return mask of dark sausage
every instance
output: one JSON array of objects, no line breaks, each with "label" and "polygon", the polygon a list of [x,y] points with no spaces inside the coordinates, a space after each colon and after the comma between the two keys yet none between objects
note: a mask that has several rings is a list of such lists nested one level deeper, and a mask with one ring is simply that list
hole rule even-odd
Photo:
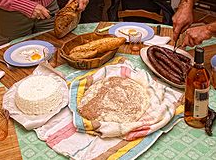
[{"label": "dark sausage", "polygon": [[210,136],[212,136],[212,127],[213,123],[216,118],[216,113],[213,109],[209,108],[208,110],[208,114],[205,126],[205,132]]},{"label": "dark sausage", "polygon": [[183,77],[182,77],[178,74],[174,72],[174,71],[169,68],[170,67],[166,65],[166,64],[159,60],[156,61],[166,70],[169,71],[170,74],[175,77],[179,79],[181,80],[179,81],[184,81]]},{"label": "dark sausage", "polygon": [[152,53],[156,55],[154,56],[159,60],[166,64],[166,65],[170,67],[170,69],[176,72],[177,74],[182,75],[183,75],[182,71],[168,58],[163,54],[159,52],[155,51],[157,52]]},{"label": "dark sausage", "polygon": [[185,63],[186,67],[186,73],[187,75],[188,71],[192,66],[192,64],[190,63]]},{"label": "dark sausage", "polygon": [[183,62],[188,63],[192,62],[191,61],[191,59],[184,55],[172,50],[168,48],[162,47],[165,51],[171,54],[174,54],[175,57],[173,58],[177,58]]},{"label": "dark sausage", "polygon": [[190,63],[191,61],[191,59],[187,57],[182,54],[175,52],[174,51],[175,56],[176,54],[178,58],[182,61],[186,63]]},{"label": "dark sausage", "polygon": [[158,62],[154,56],[154,52],[153,48],[149,47],[147,51],[147,56],[152,65],[155,69],[158,72],[167,79],[177,84],[181,85],[184,83],[179,79],[170,74],[169,70],[164,69]]},{"label": "dark sausage", "polygon": [[153,47],[154,50],[159,52],[163,54],[169,59],[174,63],[172,64],[175,64],[182,72],[184,78],[186,75],[187,67],[186,69],[186,64],[179,60],[179,59],[174,53],[173,55],[173,51],[164,47],[157,46],[153,45],[155,46],[150,46]]},{"label": "dark sausage", "polygon": [[172,57],[171,59],[173,60],[173,64],[174,63],[180,68],[183,73],[184,78],[185,77],[187,72],[191,67],[192,66],[191,63],[191,59],[179,53],[175,52],[174,52],[171,50],[167,48],[163,47],[163,48],[165,52],[165,53],[169,54],[166,56]]}]

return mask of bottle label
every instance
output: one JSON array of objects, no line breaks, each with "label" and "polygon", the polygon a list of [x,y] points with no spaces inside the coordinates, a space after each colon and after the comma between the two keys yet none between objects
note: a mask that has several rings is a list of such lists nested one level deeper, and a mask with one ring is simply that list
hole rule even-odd
[{"label": "bottle label", "polygon": [[194,108],[193,117],[198,118],[203,118],[207,116],[208,115],[208,111],[209,97],[209,88],[211,87],[209,87],[205,89],[195,89],[194,98]]}]

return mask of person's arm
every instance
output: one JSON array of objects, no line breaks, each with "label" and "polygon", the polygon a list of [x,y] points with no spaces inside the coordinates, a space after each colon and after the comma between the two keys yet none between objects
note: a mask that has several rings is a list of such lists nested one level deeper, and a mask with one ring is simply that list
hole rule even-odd
[{"label": "person's arm", "polygon": [[50,18],[49,11],[45,7],[38,3],[30,0],[0,0],[0,8],[1,8],[8,11],[16,11],[20,12],[30,18],[44,19],[49,18]]},{"label": "person's arm", "polygon": [[172,18],[173,22],[173,40],[176,41],[179,34],[183,32],[192,24],[193,20],[193,7],[195,0],[181,0],[177,11]]},{"label": "person's arm", "polygon": [[201,44],[203,40],[205,40],[209,39],[213,36],[216,36],[216,20],[215,22],[202,26],[193,27],[186,30],[185,37],[183,41],[182,47],[189,46],[193,47],[193,46]]},{"label": "person's arm", "polygon": [[38,3],[34,2],[35,1],[25,0],[0,0],[0,8],[8,11],[18,11],[22,13],[28,17],[30,18],[32,15],[33,11]]}]

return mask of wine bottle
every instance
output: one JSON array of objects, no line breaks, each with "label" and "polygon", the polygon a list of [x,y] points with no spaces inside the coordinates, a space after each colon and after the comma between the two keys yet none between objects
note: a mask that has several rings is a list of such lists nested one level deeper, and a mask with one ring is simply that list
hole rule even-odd
[{"label": "wine bottle", "polygon": [[210,82],[210,75],[204,65],[204,49],[200,47],[196,47],[195,50],[194,64],[188,72],[186,77],[185,98],[185,104],[184,119],[186,123],[190,126],[197,128],[201,128],[205,126],[206,120],[208,113],[209,94]]}]

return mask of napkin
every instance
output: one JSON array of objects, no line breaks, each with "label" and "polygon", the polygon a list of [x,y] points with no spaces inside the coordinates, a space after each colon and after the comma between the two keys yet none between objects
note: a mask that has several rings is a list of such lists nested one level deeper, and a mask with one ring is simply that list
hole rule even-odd
[{"label": "napkin", "polygon": [[[98,126],[98,132],[103,133],[110,133],[111,130],[118,129],[122,131],[129,127],[127,125],[114,128],[115,126],[113,122],[110,126],[101,123],[101,127],[96,121],[88,123],[86,119],[81,119],[73,112],[72,114],[71,110],[75,111],[77,102],[74,103],[73,99],[77,100],[73,94],[82,96],[86,88],[83,86],[90,80],[94,81],[105,76],[123,75],[133,77],[141,72],[148,74],[145,70],[135,69],[131,62],[121,57],[116,57],[112,62],[102,68],[80,73],[76,75],[73,73],[67,76],[67,80],[71,82],[70,89],[70,108],[67,107],[61,110],[58,114],[53,117],[45,124],[42,127],[35,129],[38,138],[46,142],[46,144],[56,152],[77,160],[108,159],[117,160],[115,159],[125,160],[129,160],[137,158],[141,154],[150,148],[163,133],[167,133],[179,120],[182,115],[181,109],[177,109],[178,112],[173,113],[173,107],[179,105],[177,99],[183,94],[162,84],[154,79],[149,75],[144,76],[143,74],[136,78],[146,82],[146,78],[148,78],[148,88],[149,94],[156,94],[161,96],[151,96],[152,106],[155,107],[154,111],[147,110],[144,114],[142,121],[146,124],[126,135],[129,138],[137,138],[136,140],[128,141],[120,137],[101,138],[101,136],[93,136],[92,127]],[[86,130],[80,130],[75,126],[78,124],[82,125]],[[73,89],[74,84],[77,84],[77,89]],[[154,131],[150,134],[146,135],[148,131]],[[161,128],[162,122],[166,127]],[[162,101],[160,101],[158,97],[162,97]],[[79,86],[77,81],[81,82]],[[161,108],[165,109],[163,113]],[[170,119],[172,115],[175,116],[171,119]],[[165,125],[165,121],[170,123],[166,124]],[[164,106],[164,102],[167,104]],[[158,116],[159,113],[162,116]],[[156,125],[151,125],[153,123]]]},{"label": "napkin", "polygon": [[5,74],[5,72],[4,71],[0,71],[0,78],[2,78]]},{"label": "napkin", "polygon": [[68,89],[67,85],[65,80],[61,78],[62,76],[58,72],[51,68],[49,64],[45,62],[41,62],[38,66],[33,72],[34,73],[30,75],[27,77],[38,75],[45,75],[49,76],[53,78],[59,83],[61,84],[60,89],[63,93],[63,98],[62,103],[60,103],[58,107],[51,112],[46,114],[38,115],[29,115],[25,114],[18,109],[15,103],[15,95],[17,88],[19,85],[24,79],[23,79],[16,83],[11,87],[6,92],[3,97],[3,102],[2,106],[5,110],[9,111],[10,117],[17,121],[18,122],[22,125],[28,130],[29,130],[40,127],[43,125],[50,119],[55,115],[60,112],[61,109],[67,106],[69,100]]},{"label": "napkin", "polygon": [[172,39],[170,37],[166,36],[165,37],[163,36],[154,35],[152,39],[145,41],[144,42],[145,45],[159,45],[166,44]]},{"label": "napkin", "polygon": [[[152,78],[149,73],[144,70],[139,70],[134,68],[133,64],[129,61],[125,59],[125,62],[120,64],[110,65],[103,67],[97,71],[97,70],[90,72],[83,76],[76,78],[71,84],[69,92],[70,94],[70,101],[69,106],[73,112],[74,120],[74,124],[77,129],[81,132],[85,131],[93,135],[99,135],[103,138],[108,137],[120,137],[127,140],[134,140],[139,138],[144,137],[154,132],[163,127],[170,121],[174,114],[176,108],[175,104],[179,99],[183,95],[159,83]],[[96,82],[113,76],[122,77],[126,77],[131,79],[146,87],[148,97],[151,97],[146,106],[145,111],[138,121],[135,122],[121,123],[97,121],[97,125],[98,126],[93,125],[96,121],[88,121],[79,115],[77,106],[83,96],[84,91],[89,87],[88,85]],[[158,91],[153,93],[152,90]],[[166,107],[169,106],[169,108]]]}]

